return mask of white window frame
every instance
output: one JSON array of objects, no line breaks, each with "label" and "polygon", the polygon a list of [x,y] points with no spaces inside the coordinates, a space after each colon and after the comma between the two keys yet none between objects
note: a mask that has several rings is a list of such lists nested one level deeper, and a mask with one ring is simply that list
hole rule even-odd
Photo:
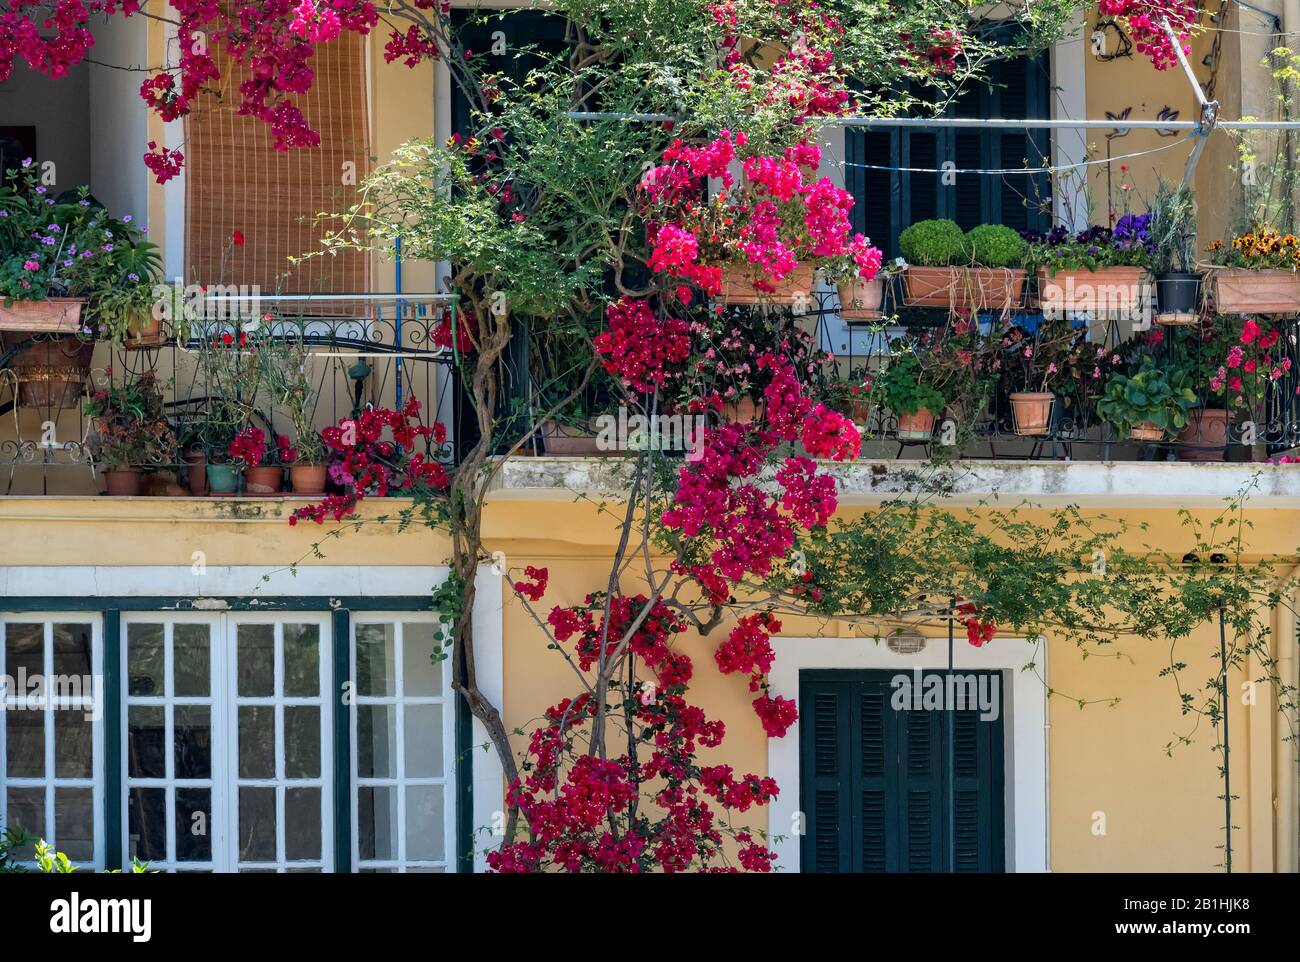
[{"label": "white window frame", "polygon": [[[363,695],[354,687],[349,723],[349,743],[352,817],[351,836],[353,871],[378,870],[403,874],[415,871],[455,872],[457,868],[457,832],[458,818],[455,696],[451,688],[451,665],[445,660],[440,664],[442,686],[440,695],[406,695],[404,685],[404,624],[442,624],[432,612],[355,612],[351,613],[349,648],[350,665],[349,676],[357,686],[357,628],[362,625],[394,625],[394,683],[392,696]],[[407,859],[406,791],[409,786],[436,786],[443,790],[444,856],[442,860]],[[434,777],[407,777],[405,773],[405,729],[406,705],[440,705],[442,709],[442,775]],[[394,789],[397,799],[397,816],[394,828],[397,844],[397,859],[360,859],[360,789],[364,787],[386,787]],[[360,748],[358,734],[359,707],[364,705],[382,705],[394,708],[396,713],[392,777],[360,777],[359,772]]]},{"label": "white window frame", "polygon": [[[76,867],[89,870],[102,870],[105,860],[104,787],[105,728],[103,718],[105,706],[102,615],[90,612],[0,612],[0,678],[7,678],[6,656],[8,624],[43,624],[43,670],[47,686],[44,695],[35,700],[43,714],[45,773],[43,777],[10,777],[7,771],[7,724],[0,724],[0,827],[8,828],[7,788],[42,788],[45,792],[45,839],[57,852],[59,848],[55,815],[55,793],[58,788],[91,788],[93,809],[92,824],[93,837],[92,860],[72,860]],[[92,693],[89,698],[53,697],[54,709],[89,709],[97,716],[92,719],[92,773],[90,778],[60,777],[56,772],[54,711],[49,686],[53,679],[53,626],[57,623],[91,626],[91,657]],[[3,710],[7,712],[26,699],[19,693],[5,690]],[[97,691],[100,703],[94,704]]]},{"label": "white window frame", "polygon": [[[331,619],[327,613],[300,611],[219,613],[201,612],[123,612],[121,636],[122,692],[121,733],[123,865],[130,864],[129,792],[132,787],[163,787],[167,788],[168,860],[150,862],[151,867],[167,871],[272,871],[334,871],[333,777],[333,643]],[[175,862],[175,801],[173,707],[177,704],[211,704],[212,745],[211,862]],[[274,787],[276,795],[276,857],[274,861],[240,862],[237,825],[239,787]],[[166,779],[141,779],[128,776],[128,709],[133,705],[166,705]],[[128,627],[130,623],[164,624],[166,642],[166,696],[127,696]],[[210,691],[207,699],[190,695],[176,700],[173,681],[172,624],[201,623],[210,625]],[[280,691],[269,696],[238,696],[236,637],[241,624],[274,625],[275,672]],[[238,775],[238,708],[240,704],[273,707],[276,713],[275,740],[276,776],[268,779],[245,778]],[[315,779],[284,779],[284,708],[301,705],[320,708],[321,772]],[[319,788],[321,795],[321,854],[319,859],[290,861],[285,858],[285,792],[288,787]],[[315,697],[283,695],[284,661],[283,628],[284,624],[313,624],[319,628],[319,694]],[[205,787],[202,780],[187,780],[179,787]]]}]

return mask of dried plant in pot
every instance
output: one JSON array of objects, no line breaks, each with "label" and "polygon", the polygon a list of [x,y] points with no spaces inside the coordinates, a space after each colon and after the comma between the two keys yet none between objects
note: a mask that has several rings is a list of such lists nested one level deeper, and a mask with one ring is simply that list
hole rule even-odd
[{"label": "dried plant in pot", "polygon": [[1156,321],[1162,324],[1193,324],[1197,322],[1201,304],[1201,276],[1195,269],[1196,211],[1193,193],[1190,187],[1182,183],[1174,185],[1160,177],[1151,204],[1148,232],[1153,248],[1151,269],[1155,277]]}]

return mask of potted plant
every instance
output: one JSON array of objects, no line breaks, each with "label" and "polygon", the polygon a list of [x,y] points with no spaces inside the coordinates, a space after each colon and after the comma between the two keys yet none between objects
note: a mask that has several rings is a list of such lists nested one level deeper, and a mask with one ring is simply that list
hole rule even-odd
[{"label": "potted plant", "polygon": [[1215,335],[1208,340],[1208,365],[1213,368],[1209,381],[1210,394],[1221,399],[1233,422],[1233,432],[1239,441],[1228,445],[1226,455],[1228,460],[1254,461],[1263,459],[1267,442],[1269,398],[1293,367],[1287,344],[1277,327],[1265,321],[1246,317],[1239,329],[1226,318],[1215,318]]},{"label": "potted plant", "polygon": [[935,420],[944,409],[946,398],[935,385],[918,355],[900,342],[895,342],[894,348],[900,352],[885,359],[880,373],[873,381],[873,393],[897,418],[897,435],[899,439],[929,441],[933,436]]},{"label": "potted plant", "polygon": [[1117,429],[1120,434],[1136,440],[1151,442],[1164,440],[1187,426],[1191,411],[1198,403],[1187,367],[1176,359],[1157,360],[1152,354],[1143,353],[1137,370],[1114,371],[1108,378],[1102,395],[1097,402],[1098,413]]},{"label": "potted plant", "polygon": [[1214,266],[1210,273],[1215,309],[1221,313],[1272,314],[1300,312],[1300,238],[1291,233],[1281,233],[1272,226],[1261,225],[1233,237],[1227,246],[1216,240],[1211,246],[1211,259]]},{"label": "potted plant", "polygon": [[1113,227],[1094,225],[1073,235],[1060,225],[1045,234],[1026,232],[1029,248],[1028,260],[1036,267],[1039,303],[1045,317],[1070,319],[1082,315],[1094,318],[1138,317],[1142,306],[1142,283],[1154,246],[1149,235],[1151,214],[1124,214]]},{"label": "potted plant", "polygon": [[1151,205],[1148,232],[1153,249],[1151,268],[1155,275],[1157,322],[1164,324],[1193,324],[1197,321],[1201,298],[1201,276],[1195,269],[1196,214],[1192,188],[1180,182],[1176,187],[1160,177]]},{"label": "potted plant", "polygon": [[[282,449],[278,447],[274,448],[267,445],[265,432],[253,425],[242,429],[236,434],[229,447],[230,460],[243,475],[244,493],[248,495],[263,496],[279,494],[282,488],[284,471],[282,465],[276,460]],[[288,439],[284,438],[285,446],[288,447]]]},{"label": "potted plant", "polygon": [[883,303],[887,285],[891,278],[902,271],[898,261],[887,267],[882,266],[874,270],[860,266],[852,256],[845,254],[831,259],[821,267],[821,274],[826,282],[837,288],[840,305],[837,313],[840,318],[850,324],[878,320],[884,316]]},{"label": "potted plant", "polygon": [[313,424],[312,414],[316,393],[308,371],[311,358],[300,330],[289,330],[283,321],[274,331],[274,336],[263,338],[256,353],[262,372],[262,381],[274,406],[284,412],[293,427],[296,439],[292,442],[283,435],[277,436],[276,445],[281,464],[288,468],[292,490],[296,495],[317,496],[324,492],[327,479],[326,456],[328,448]]},{"label": "potted plant", "polygon": [[[650,269],[675,281],[678,295],[690,299],[690,284],[726,305],[810,305],[815,292],[815,270],[833,258],[848,256],[856,260],[866,281],[879,266],[880,253],[861,234],[852,235],[848,218],[853,197],[826,178],[815,179],[821,151],[815,143],[803,142],[775,155],[757,154],[744,133],[725,133],[714,141],[699,146],[676,141],[663,152],[661,165],[648,170],[639,187],[647,201]],[[737,178],[731,167],[739,160],[743,175]],[[710,190],[711,178],[718,189]]]},{"label": "potted plant", "polygon": [[85,412],[93,427],[88,439],[92,451],[103,466],[107,492],[111,496],[135,496],[140,494],[143,472],[146,467],[159,467],[174,461],[175,437],[164,415],[164,399],[154,372],[147,372],[138,378],[93,393],[85,405]]},{"label": "potted plant", "polygon": [[845,378],[834,374],[828,378],[821,392],[822,401],[830,408],[848,416],[860,428],[866,430],[870,428],[874,417],[876,405],[873,396],[874,377],[863,368],[853,368]]},{"label": "potted plant", "polygon": [[1064,319],[1044,320],[1032,329],[1007,322],[999,333],[994,350],[998,356],[994,364],[1003,371],[1004,379],[1011,389],[1009,395],[1013,429],[1016,434],[1027,436],[1045,436],[1050,432],[1057,401],[1055,386],[1065,377],[1066,361],[1083,332],[1073,328]]},{"label": "potted plant", "polygon": [[1019,303],[1023,293],[1025,242],[1015,231],[1002,225],[982,224],[965,233],[952,219],[917,221],[899,234],[899,249],[907,266],[904,272],[907,306],[942,307],[970,312],[985,310],[1008,311]]}]

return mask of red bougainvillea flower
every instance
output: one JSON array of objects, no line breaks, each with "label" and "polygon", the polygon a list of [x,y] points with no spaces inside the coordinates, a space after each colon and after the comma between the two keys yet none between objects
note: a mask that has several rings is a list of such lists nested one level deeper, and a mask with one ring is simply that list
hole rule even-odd
[{"label": "red bougainvillea flower", "polygon": [[237,247],[241,247],[245,245],[245,236],[242,230],[236,229],[232,231],[231,238],[231,243]]},{"label": "red bougainvillea flower", "polygon": [[531,601],[537,602],[543,597],[547,588],[549,576],[548,568],[544,567],[539,568],[530,565],[525,568],[526,579],[514,583],[514,589],[517,593]]}]

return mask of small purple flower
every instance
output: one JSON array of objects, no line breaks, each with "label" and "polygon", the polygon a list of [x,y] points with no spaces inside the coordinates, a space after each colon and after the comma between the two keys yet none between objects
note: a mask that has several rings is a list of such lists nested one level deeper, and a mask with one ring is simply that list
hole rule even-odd
[{"label": "small purple flower", "polygon": [[86,199],[83,199],[78,202],[79,206],[86,207],[90,207],[90,201]]},{"label": "small purple flower", "polygon": [[122,221],[124,223],[131,223],[133,219],[132,215],[128,214],[123,216]]},{"label": "small purple flower", "polygon": [[43,186],[38,186],[35,190],[36,194],[42,195],[47,192],[47,188]]},{"label": "small purple flower", "polygon": [[31,166],[33,161],[31,157],[27,157],[22,160],[22,167],[27,168]]},{"label": "small purple flower", "polygon": [[93,256],[93,251],[87,250],[82,252],[80,256],[84,259],[89,258]]},{"label": "small purple flower", "polygon": [[112,252],[115,247],[111,244],[106,244],[101,248],[105,252]]},{"label": "small purple flower", "polygon": [[127,276],[128,280],[134,283],[139,281],[139,275],[134,272],[130,272]]},{"label": "small purple flower", "polygon": [[64,267],[72,267],[75,261],[71,258],[67,258],[62,262]]},{"label": "small purple flower", "polygon": [[41,238],[41,243],[47,246],[52,246],[56,243],[56,239],[51,236],[45,236]]},{"label": "small purple flower", "polygon": [[6,210],[0,209],[0,217],[8,217],[10,213]]}]

